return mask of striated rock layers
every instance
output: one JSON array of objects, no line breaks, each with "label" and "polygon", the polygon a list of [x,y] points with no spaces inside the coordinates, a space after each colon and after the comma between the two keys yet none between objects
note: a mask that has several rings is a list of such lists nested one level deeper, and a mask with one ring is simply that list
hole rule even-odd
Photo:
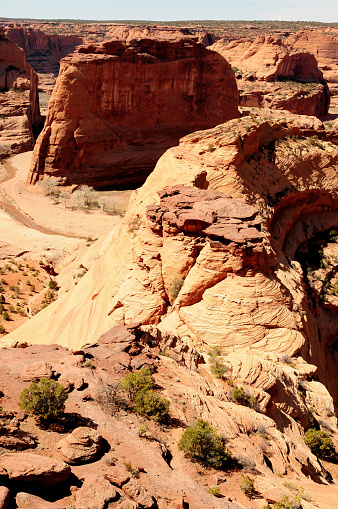
[{"label": "striated rock layers", "polygon": [[6,28],[6,33],[7,37],[21,47],[25,52],[27,62],[31,65],[36,72],[43,73],[58,73],[59,67],[59,61],[68,54],[73,52],[77,46],[83,43],[82,37],[75,35],[69,35],[47,34],[40,30],[31,27],[25,28],[19,25],[14,25]]},{"label": "striated rock layers", "polygon": [[301,50],[305,49],[315,55],[318,62],[319,69],[323,72],[323,75],[328,84],[330,90],[332,105],[338,108],[338,32],[337,28],[333,27],[325,30],[303,30],[291,35],[287,39],[287,43],[293,48]]},{"label": "striated rock layers", "polygon": [[2,32],[0,32],[0,158],[31,149],[34,143],[34,139],[32,129],[34,124],[38,124],[40,120],[39,103],[37,88],[38,79],[36,74],[31,67],[27,64],[23,50],[11,41],[6,38]]},{"label": "striated rock layers", "polygon": [[[321,122],[315,118],[262,110],[261,114],[231,120],[214,128],[188,135],[163,155],[143,186],[133,193],[124,222],[90,246],[85,255],[73,255],[58,278],[60,297],[17,330],[3,338],[2,346],[12,346],[22,342],[55,344],[68,346],[78,355],[91,360],[96,368],[93,380],[117,380],[129,370],[150,366],[154,348],[169,355],[157,364],[170,363],[170,377],[157,380],[173,403],[174,417],[186,424],[199,417],[214,424],[245,466],[251,465],[273,477],[273,487],[277,487],[277,476],[292,472],[326,483],[324,470],[304,443],[304,430],[323,422],[337,444],[337,431],[334,407],[338,400],[335,372],[338,323],[334,299],[327,303],[320,292],[310,288],[306,267],[298,251],[315,237],[338,228],[338,147],[325,139],[327,135]],[[240,385],[249,390],[260,412],[235,404],[225,379],[215,377],[211,361],[216,357],[223,367],[230,386]],[[61,372],[60,381],[69,378],[69,383],[77,378],[66,361],[56,370],[51,352],[49,358],[54,373]],[[89,269],[76,284],[73,275],[80,264]],[[185,406],[176,407],[178,394],[185,394]],[[337,266],[333,252],[331,265],[325,262],[327,272]],[[3,349],[1,355],[3,362],[13,351]],[[22,352],[42,348],[31,346]],[[107,371],[98,369],[99,361]]]},{"label": "striated rock layers", "polygon": [[228,43],[222,39],[210,47],[224,56],[232,65],[235,70],[240,94],[240,105],[245,106],[259,106],[274,109],[285,109],[293,113],[320,116],[326,115],[329,107],[330,95],[322,73],[319,69],[315,56],[306,50],[299,48],[291,48],[278,37],[268,35],[259,37],[253,41],[245,38]]},{"label": "striated rock layers", "polygon": [[30,27],[24,27],[19,24],[11,24],[5,26],[6,36],[24,50],[27,61],[39,75],[39,90],[49,93],[51,93],[53,88],[54,83],[59,71],[60,63],[60,59],[73,52],[77,46],[83,43],[82,37],[75,35],[46,34],[41,29]]},{"label": "striated rock layers", "polygon": [[98,187],[109,185],[122,186],[132,186],[142,183],[166,149],[178,143],[180,137],[197,129],[212,127],[224,121],[238,116],[238,94],[234,74],[229,65],[219,54],[206,49],[192,38],[182,38],[175,41],[144,39],[127,43],[123,41],[114,41],[79,48],[78,52],[62,60],[60,72],[50,103],[45,126],[35,146],[28,182],[33,184],[46,176],[54,176],[67,185],[86,184]]}]

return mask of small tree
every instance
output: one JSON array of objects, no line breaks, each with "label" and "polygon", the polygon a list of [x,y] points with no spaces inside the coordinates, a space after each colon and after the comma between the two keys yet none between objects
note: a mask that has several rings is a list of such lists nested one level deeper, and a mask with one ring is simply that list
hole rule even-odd
[{"label": "small tree", "polygon": [[217,469],[220,469],[224,467],[231,457],[231,453],[225,450],[224,440],[222,436],[217,434],[215,430],[205,421],[199,419],[195,426],[187,428],[184,432],[178,446],[179,450],[185,451],[190,457],[203,464],[211,466]]},{"label": "small tree", "polygon": [[168,419],[168,412],[170,404],[169,400],[164,399],[157,391],[149,390],[144,391],[140,391],[136,394],[135,401],[135,411],[138,413],[147,415],[151,419],[157,422],[162,422]]},{"label": "small tree", "polygon": [[86,185],[81,185],[73,194],[73,199],[77,202],[79,207],[89,207],[93,198],[94,188]]},{"label": "small tree", "polygon": [[151,371],[143,367],[140,371],[134,372],[127,375],[121,380],[120,385],[122,390],[128,393],[130,400],[134,401],[137,393],[140,391],[145,391],[153,389],[154,383]]},{"label": "small tree", "polygon": [[20,398],[20,408],[24,410],[27,414],[33,414],[42,422],[47,423],[59,417],[64,413],[65,405],[68,395],[62,385],[55,381],[50,379],[43,379],[36,383],[34,381],[30,386],[22,391]]},{"label": "small tree", "polygon": [[305,442],[311,450],[314,455],[324,458],[329,458],[334,456],[335,451],[332,440],[326,432],[318,430],[312,428],[307,430],[305,434]]}]

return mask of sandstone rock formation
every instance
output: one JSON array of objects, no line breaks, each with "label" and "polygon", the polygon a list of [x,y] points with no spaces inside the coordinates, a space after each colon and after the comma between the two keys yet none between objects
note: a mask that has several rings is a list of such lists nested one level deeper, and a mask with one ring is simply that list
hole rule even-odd
[{"label": "sandstone rock formation", "polygon": [[[336,273],[334,242],[338,220],[338,148],[330,141],[322,123],[316,118],[265,110],[188,136],[164,154],[143,186],[133,194],[123,223],[93,244],[83,258],[73,259],[60,278],[60,298],[3,340],[2,345],[44,342],[52,372],[62,378],[77,379],[81,370],[91,398],[97,399],[112,412],[107,395],[113,383],[132,370],[150,366],[156,373],[156,383],[171,402],[171,417],[186,425],[198,418],[217,424],[218,431],[226,437],[236,460],[262,473],[257,479],[260,492],[284,487],[276,474],[288,476],[292,468],[296,475],[327,483],[328,474],[304,443],[304,431],[315,422],[324,429],[330,428],[335,444],[337,440],[335,409],[338,401],[334,372],[337,323],[334,297],[327,302],[323,290],[328,281],[335,289]],[[209,507],[206,493],[191,487],[189,464],[176,447],[181,434],[172,434],[170,467],[164,460],[165,452],[158,442],[147,441],[147,453],[143,450],[141,467],[146,471],[146,482],[140,474],[140,486],[132,476],[121,475],[122,461],[116,459],[116,468],[105,476],[119,495],[134,503],[139,495],[148,504],[169,491],[174,501],[173,488],[186,483],[188,500],[198,507]],[[216,346],[230,382],[245,387],[256,400],[258,411],[236,404],[231,398],[227,384],[213,375],[207,353]],[[316,250],[308,243],[327,232],[331,240],[321,255],[322,266],[312,264],[313,284],[307,270],[307,252]],[[31,346],[22,351],[0,350],[0,362],[5,363],[9,356],[21,356],[21,362],[41,349]],[[127,434],[123,440],[124,458],[135,464],[138,452]],[[89,269],[74,287],[72,273],[81,263]],[[77,355],[71,356],[64,348],[52,346],[56,342],[74,349]],[[87,412],[93,412],[93,403],[86,397]],[[114,444],[114,458],[120,450],[120,444]],[[83,397],[78,391],[72,391],[72,398]],[[161,478],[154,474],[160,467],[163,474]],[[213,502],[216,509],[225,502]],[[158,359],[156,351],[167,354]]]},{"label": "sandstone rock formation", "polygon": [[11,480],[31,482],[35,481],[45,486],[51,486],[64,481],[70,476],[70,467],[63,462],[57,461],[50,458],[31,453],[4,453],[0,459],[0,476],[6,476]]},{"label": "sandstone rock formation", "polygon": [[244,38],[236,41],[229,42],[220,40],[210,47],[224,56],[231,64],[236,71],[237,80],[240,93],[240,105],[245,106],[259,106],[274,109],[285,109],[294,113],[321,116],[326,115],[329,107],[329,91],[314,55],[300,47],[292,49],[278,37],[268,35],[259,37],[253,41]]},{"label": "sandstone rock formation", "polygon": [[206,49],[191,38],[185,38],[174,41],[142,39],[129,43],[118,41],[82,47],[73,55],[62,60],[60,74],[50,102],[45,126],[35,146],[31,169],[28,182],[33,184],[45,176],[54,176],[67,185],[86,184],[98,187],[107,185],[132,186],[143,182],[165,150],[169,147],[176,144],[181,136],[197,129],[211,127],[230,118],[238,117],[238,94],[233,73],[223,57]]},{"label": "sandstone rock formation", "polygon": [[287,43],[292,47],[296,49],[302,50],[304,49],[315,55],[318,62],[319,69],[323,72],[323,75],[329,86],[331,97],[332,107],[338,107],[338,40],[337,38],[338,32],[337,28],[333,27],[325,30],[301,30],[295,34],[291,34],[287,39]]},{"label": "sandstone rock formation", "polygon": [[36,74],[31,67],[27,64],[23,50],[6,38],[2,31],[0,33],[0,158],[31,149],[34,143],[34,138],[32,130],[34,124],[38,124],[40,120],[39,103],[37,88],[38,79]]},{"label": "sandstone rock formation", "polygon": [[76,46],[83,43],[83,38],[77,35],[70,35],[48,34],[39,29],[35,29],[33,26],[26,28],[17,23],[6,25],[5,31],[8,38],[24,50],[27,61],[37,73],[41,73],[45,74],[52,73],[57,75],[59,70],[59,63],[61,59],[75,50]]},{"label": "sandstone rock formation", "polygon": [[102,438],[96,430],[84,427],[75,428],[72,433],[58,443],[57,447],[64,461],[70,464],[80,464],[83,462],[89,461],[95,458],[98,454],[101,448]]}]

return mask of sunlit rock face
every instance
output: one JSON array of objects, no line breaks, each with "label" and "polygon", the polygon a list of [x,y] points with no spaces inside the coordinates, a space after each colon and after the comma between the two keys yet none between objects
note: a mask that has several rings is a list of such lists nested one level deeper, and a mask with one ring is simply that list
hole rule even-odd
[{"label": "sunlit rock face", "polygon": [[46,124],[36,144],[28,182],[33,184],[46,176],[54,175],[67,184],[86,184],[98,187],[113,185],[122,187],[140,185],[153,169],[160,156],[171,146],[176,145],[181,137],[195,130],[208,128],[238,116],[238,93],[233,71],[223,57],[199,44],[193,39],[188,37],[175,40],[141,39],[128,42],[119,40],[80,47],[77,52],[61,61],[60,73],[50,101]]}]

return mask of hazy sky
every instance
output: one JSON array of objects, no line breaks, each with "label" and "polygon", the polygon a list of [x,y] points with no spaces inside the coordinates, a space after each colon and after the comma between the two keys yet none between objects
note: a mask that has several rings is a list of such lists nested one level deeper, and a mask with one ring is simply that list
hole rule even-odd
[{"label": "hazy sky", "polygon": [[59,0],[52,2],[44,0],[17,0],[13,2],[4,1],[0,11],[0,17],[45,18],[49,19],[62,18],[109,20],[134,20],[138,19],[164,21],[187,20],[260,20],[264,19],[281,20],[298,20],[311,21],[338,22],[338,0],[282,0],[278,1],[264,0],[174,0],[167,1],[159,0]]}]

